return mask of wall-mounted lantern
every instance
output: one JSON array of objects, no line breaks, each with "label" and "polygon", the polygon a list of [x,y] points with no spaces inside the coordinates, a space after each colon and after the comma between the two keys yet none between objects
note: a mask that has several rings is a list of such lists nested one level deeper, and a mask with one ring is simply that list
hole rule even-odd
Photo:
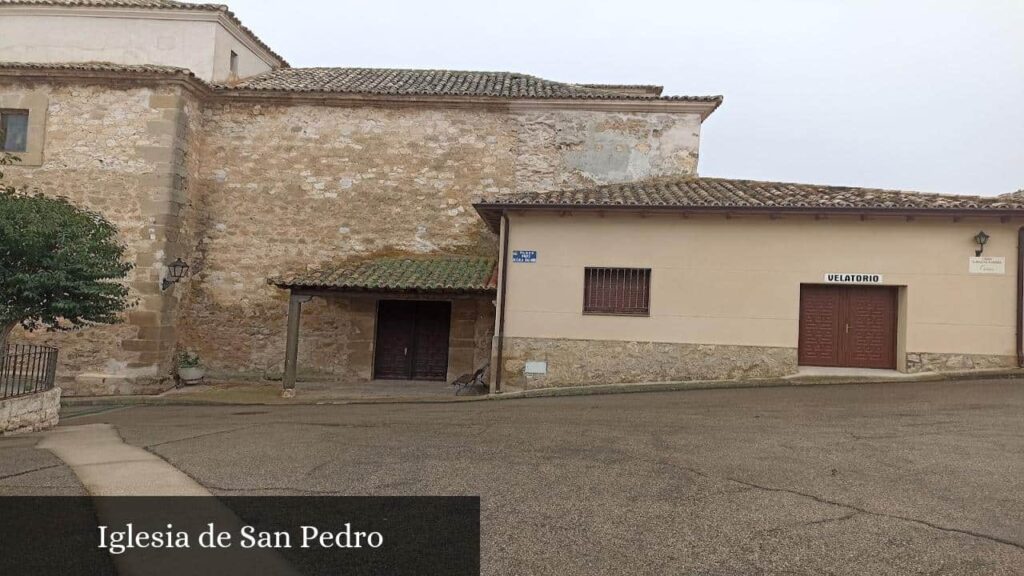
[{"label": "wall-mounted lantern", "polygon": [[974,240],[980,248],[976,250],[976,256],[980,257],[983,253],[984,247],[990,237],[984,231],[979,231],[978,235],[975,235]]},{"label": "wall-mounted lantern", "polygon": [[168,276],[164,278],[161,284],[161,289],[165,290],[173,284],[178,282],[187,275],[190,266],[180,258],[177,258],[168,268]]}]

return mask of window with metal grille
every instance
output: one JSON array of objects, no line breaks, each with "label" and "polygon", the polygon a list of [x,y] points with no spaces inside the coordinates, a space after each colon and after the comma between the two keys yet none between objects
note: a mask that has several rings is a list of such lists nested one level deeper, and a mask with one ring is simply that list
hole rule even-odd
[{"label": "window with metal grille", "polygon": [[636,268],[620,268],[586,267],[585,271],[584,302],[584,313],[589,314],[631,315],[644,316],[649,315],[650,288],[650,269]]}]

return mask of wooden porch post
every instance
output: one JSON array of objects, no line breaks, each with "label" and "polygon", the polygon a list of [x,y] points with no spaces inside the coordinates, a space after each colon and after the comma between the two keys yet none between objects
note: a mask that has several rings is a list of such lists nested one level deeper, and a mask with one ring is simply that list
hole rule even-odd
[{"label": "wooden porch post", "polygon": [[312,296],[290,293],[287,328],[286,353],[282,397],[294,397],[297,367],[297,357],[300,322],[302,303],[310,301]]}]

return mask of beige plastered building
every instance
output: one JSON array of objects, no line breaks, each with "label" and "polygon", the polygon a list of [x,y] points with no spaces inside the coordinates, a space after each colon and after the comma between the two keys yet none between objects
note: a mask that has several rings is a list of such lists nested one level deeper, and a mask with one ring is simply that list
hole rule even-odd
[{"label": "beige plastered building", "polygon": [[[983,198],[702,178],[697,173],[701,124],[723,102],[719,96],[664,96],[660,87],[562,83],[510,72],[291,67],[223,6],[158,0],[0,1],[0,119],[12,127],[6,143],[23,161],[7,172],[7,181],[67,197],[117,223],[135,266],[128,281],[136,302],[122,323],[63,334],[15,334],[60,347],[62,388],[70,395],[157,393],[174,385],[174,356],[185,349],[198,353],[213,378],[231,380],[344,382],[400,379],[446,381],[485,366],[493,390],[640,381],[767,377],[793,374],[803,365],[851,366],[912,372],[1015,367],[1020,357],[1018,236],[1024,205],[1015,197]],[[183,278],[171,278],[171,265],[179,261],[189,266]],[[989,238],[980,257],[974,237],[983,229]]]}]

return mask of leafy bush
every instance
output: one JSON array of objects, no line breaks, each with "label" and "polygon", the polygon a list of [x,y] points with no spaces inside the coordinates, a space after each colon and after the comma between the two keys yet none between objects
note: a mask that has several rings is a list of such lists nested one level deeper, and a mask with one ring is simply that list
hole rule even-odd
[{"label": "leafy bush", "polygon": [[201,363],[198,355],[189,351],[181,351],[177,357],[177,364],[179,368],[190,368],[199,367]]},{"label": "leafy bush", "polygon": [[[130,306],[128,289],[123,282],[133,266],[125,260],[126,248],[120,240],[115,226],[99,213],[75,207],[67,198],[45,196],[37,191],[6,185],[0,170],[0,345],[4,342],[12,329],[19,324],[27,329],[70,330],[93,324],[109,324],[121,321],[121,312]],[[3,153],[0,157],[0,169],[17,161],[16,157]]]}]

